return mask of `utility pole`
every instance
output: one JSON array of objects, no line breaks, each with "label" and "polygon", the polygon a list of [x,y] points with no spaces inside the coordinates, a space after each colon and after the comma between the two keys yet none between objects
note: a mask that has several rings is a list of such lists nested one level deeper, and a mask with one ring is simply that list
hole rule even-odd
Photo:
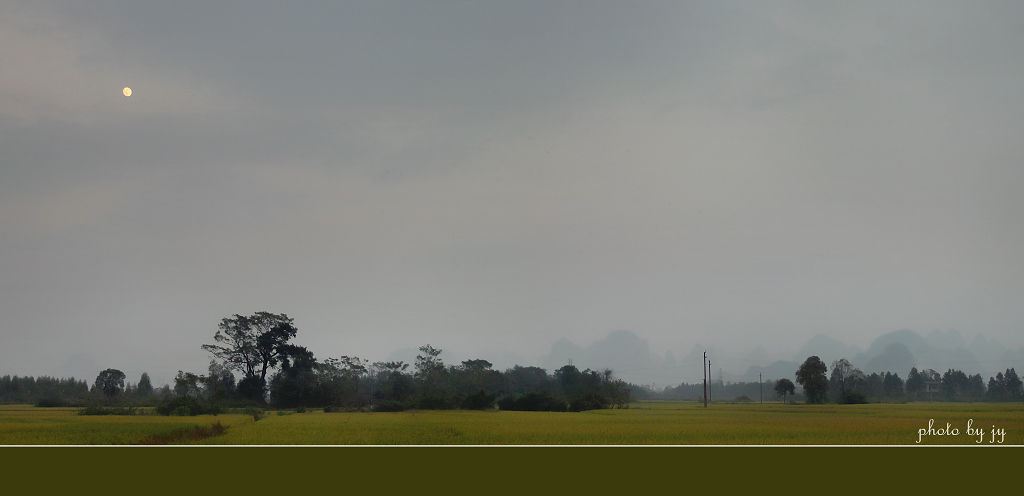
[{"label": "utility pole", "polygon": [[704,377],[704,405],[706,409],[708,405],[708,397],[707,378],[708,380],[707,373],[707,354],[705,350],[704,354],[704,358],[702,364],[703,371]]},{"label": "utility pole", "polygon": [[711,361],[709,358],[708,362],[708,366],[707,375],[709,379],[710,383],[709,392],[709,396],[712,397],[711,400],[713,403],[713,383],[711,369]]},{"label": "utility pole", "polygon": [[762,377],[762,373],[759,373],[759,385],[760,403],[763,404],[763,398]]}]

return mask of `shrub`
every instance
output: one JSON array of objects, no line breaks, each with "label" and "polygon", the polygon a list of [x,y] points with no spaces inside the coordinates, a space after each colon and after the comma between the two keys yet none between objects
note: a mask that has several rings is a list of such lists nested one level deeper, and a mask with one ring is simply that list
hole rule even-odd
[{"label": "shrub", "polygon": [[202,403],[197,399],[191,396],[184,395],[175,397],[159,404],[155,407],[155,411],[159,414],[163,415],[188,416],[200,415],[205,413],[209,413]]},{"label": "shrub", "polygon": [[865,394],[858,390],[853,390],[847,391],[839,398],[839,404],[865,404],[868,402]]},{"label": "shrub", "polygon": [[392,400],[388,400],[380,403],[374,406],[372,410],[379,412],[399,412],[404,411],[408,409],[407,405],[401,402]]},{"label": "shrub", "polygon": [[594,393],[589,393],[583,396],[575,398],[570,401],[569,410],[575,412],[608,408],[610,405],[610,400],[605,396]]},{"label": "shrub", "polygon": [[496,395],[487,393],[482,389],[477,392],[470,395],[465,398],[460,405],[460,409],[473,410],[486,410],[494,408],[495,400]]},{"label": "shrub", "polygon": [[135,409],[132,407],[105,407],[97,405],[89,405],[78,411],[78,415],[132,415],[136,413]]},{"label": "shrub", "polygon": [[551,411],[562,412],[567,411],[567,404],[563,401],[553,397],[545,392],[531,392],[522,396],[516,397],[511,396],[503,398],[497,402],[498,406],[501,410],[512,411]]},{"label": "shrub", "polygon": [[264,414],[264,410],[256,407],[248,407],[243,410],[244,414],[253,416],[254,421],[258,421],[262,419]]},{"label": "shrub", "polygon": [[41,398],[36,402],[35,406],[43,408],[58,407],[64,407],[71,406],[69,402],[59,398]]},{"label": "shrub", "polygon": [[421,399],[418,403],[418,408],[426,410],[446,410],[454,408],[453,402],[446,398],[438,396],[428,396]]}]

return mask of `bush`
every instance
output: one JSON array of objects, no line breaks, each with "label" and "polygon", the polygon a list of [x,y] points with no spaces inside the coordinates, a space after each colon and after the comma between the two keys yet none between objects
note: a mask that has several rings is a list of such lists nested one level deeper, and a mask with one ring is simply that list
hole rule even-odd
[{"label": "bush", "polygon": [[264,410],[256,407],[248,407],[243,410],[244,414],[253,416],[254,421],[258,421],[262,419],[265,412]]},{"label": "bush", "polygon": [[545,392],[531,392],[519,397],[515,397],[511,396],[503,398],[497,402],[499,409],[507,411],[551,411],[562,412],[567,411],[567,404],[563,401],[553,397]]},{"label": "bush", "polygon": [[43,408],[60,407],[67,407],[72,405],[68,402],[59,398],[41,398],[36,402],[35,406]]},{"label": "bush", "polygon": [[840,397],[838,403],[841,404],[865,404],[868,402],[865,394],[858,390],[851,390],[853,391],[848,391]]},{"label": "bush", "polygon": [[610,401],[607,397],[594,393],[589,393],[583,396],[575,398],[570,401],[569,410],[575,412],[608,408],[610,405]]},{"label": "bush", "polygon": [[465,398],[460,405],[460,409],[471,410],[488,410],[494,408],[495,400],[496,395],[487,393],[482,389],[477,392],[470,395]]},{"label": "bush", "polygon": [[78,415],[132,415],[137,413],[133,407],[105,407],[97,405],[90,405],[78,411]]},{"label": "bush", "polygon": [[388,400],[380,403],[374,406],[372,410],[379,412],[400,412],[409,409],[407,405],[401,402],[392,400]]},{"label": "bush", "polygon": [[453,402],[446,398],[437,396],[428,396],[421,399],[418,403],[418,408],[425,410],[445,410],[452,409],[454,406]]},{"label": "bush", "polygon": [[159,414],[163,415],[188,416],[205,415],[203,414],[216,415],[221,413],[222,409],[218,404],[204,404],[194,397],[185,395],[186,396],[178,396],[159,404],[155,407],[155,411]]}]

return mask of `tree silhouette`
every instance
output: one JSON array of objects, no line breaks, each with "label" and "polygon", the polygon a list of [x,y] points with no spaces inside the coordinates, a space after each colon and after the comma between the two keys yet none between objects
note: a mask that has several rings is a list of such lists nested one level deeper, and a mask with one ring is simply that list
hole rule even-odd
[{"label": "tree silhouette", "polygon": [[826,373],[828,368],[824,362],[817,356],[811,356],[800,366],[796,373],[797,382],[803,387],[809,404],[820,404],[826,402],[829,383]]},{"label": "tree silhouette", "polygon": [[791,395],[795,395],[795,386],[793,382],[786,378],[784,378],[779,380],[776,384],[774,388],[775,391],[778,395],[783,397],[783,402],[785,402],[785,398],[787,394]]},{"label": "tree silhouette", "polygon": [[122,371],[111,368],[102,371],[97,377],[94,384],[96,388],[102,391],[107,398],[112,399],[118,395],[123,390],[125,375]]}]

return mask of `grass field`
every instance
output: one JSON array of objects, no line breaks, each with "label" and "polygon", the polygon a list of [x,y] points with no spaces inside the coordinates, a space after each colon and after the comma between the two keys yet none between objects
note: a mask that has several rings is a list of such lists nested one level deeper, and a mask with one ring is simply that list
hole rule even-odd
[{"label": "grass field", "polygon": [[[74,408],[43,408],[19,405],[0,405],[0,445],[188,444],[276,445],[697,445],[965,445],[1024,445],[1024,404],[957,403],[923,403],[851,405],[714,404],[707,408],[692,402],[639,402],[626,409],[593,411],[578,413],[479,411],[420,411],[389,413],[268,412],[259,422],[244,414],[186,417],[146,415],[126,416],[80,416]],[[975,429],[984,429],[984,436],[967,432],[968,422]],[[933,420],[931,434],[918,437],[921,429],[927,429]],[[209,429],[217,423],[223,430]],[[997,432],[993,443],[993,426]]]}]

